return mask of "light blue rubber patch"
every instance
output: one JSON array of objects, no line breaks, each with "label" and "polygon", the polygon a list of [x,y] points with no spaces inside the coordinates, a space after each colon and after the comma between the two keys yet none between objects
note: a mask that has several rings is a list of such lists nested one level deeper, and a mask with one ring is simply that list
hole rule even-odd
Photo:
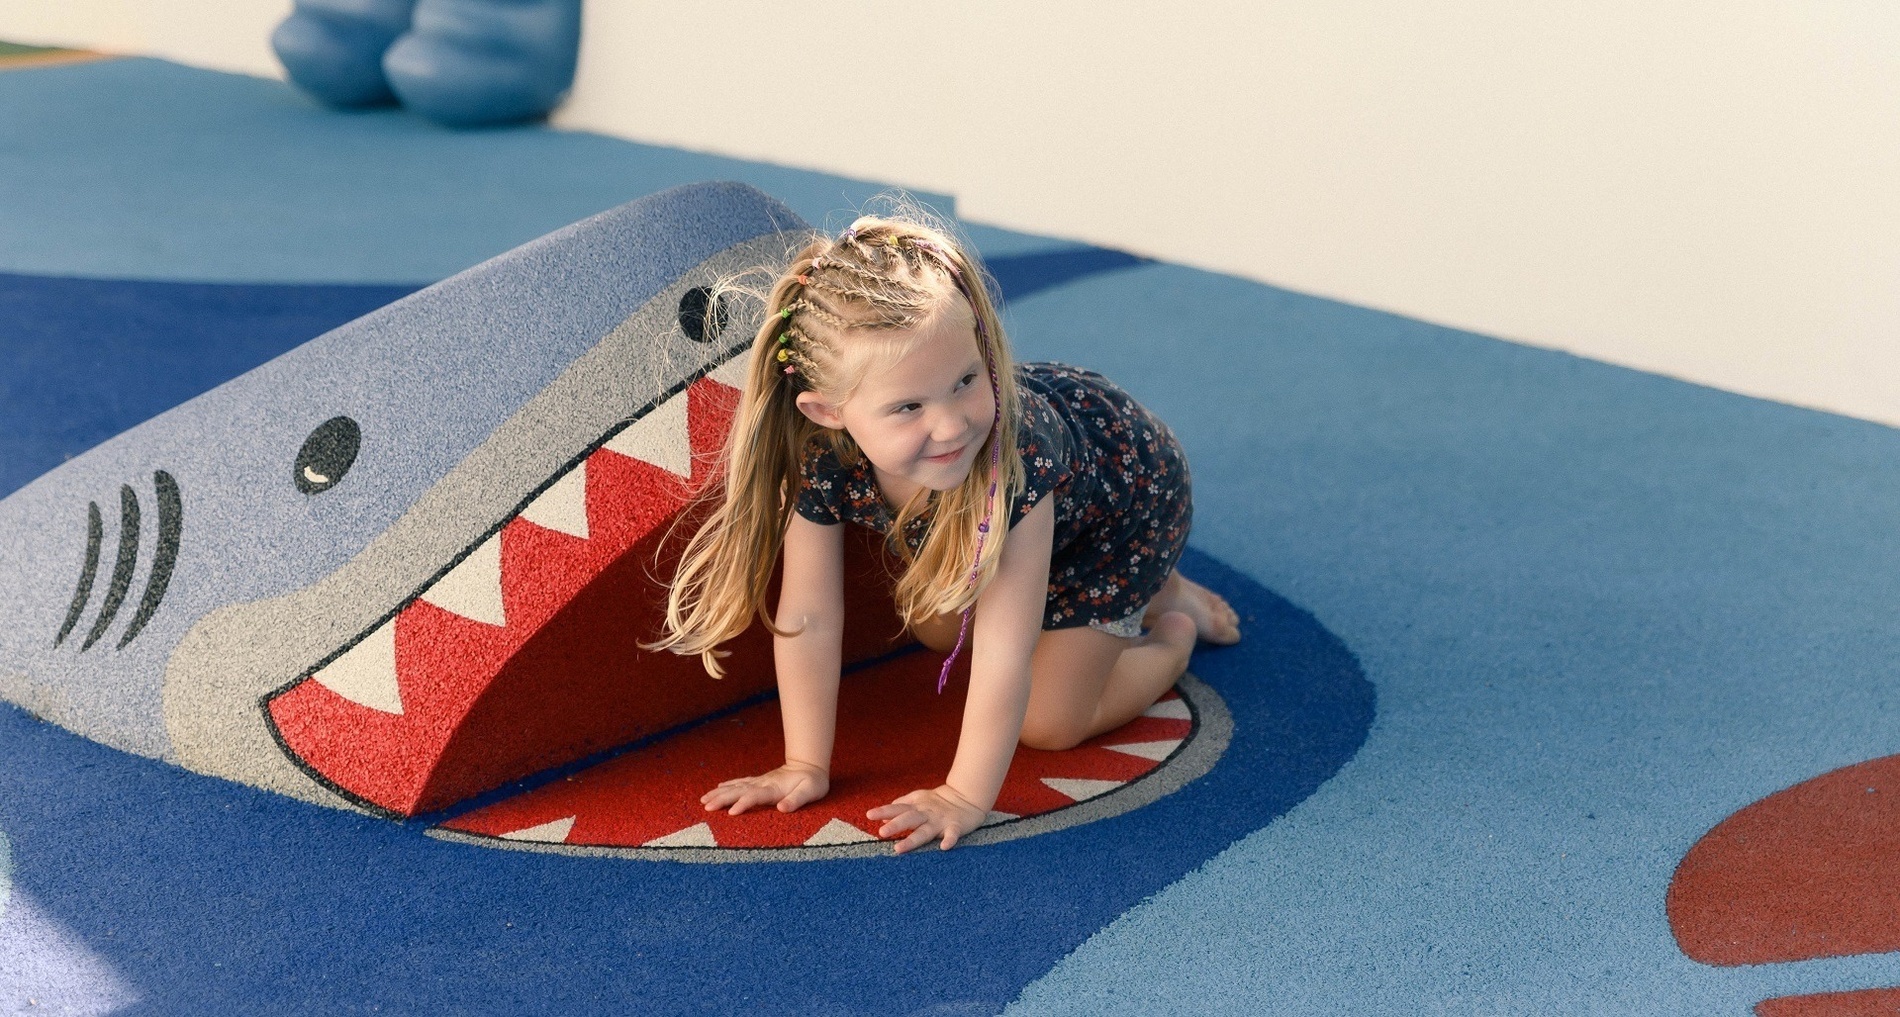
[{"label": "light blue rubber patch", "polygon": [[1842,765],[1893,753],[1900,621],[1900,430],[1719,392],[1169,265],[1078,281],[1012,306],[1013,335],[1025,357],[1073,360],[1121,381],[1180,434],[1193,466],[1197,545],[1306,607],[1357,651],[1380,694],[1380,712],[1362,752],[1314,796],[1113,923],[1023,992],[1011,1017],[1099,1014],[1742,1014],[1766,996],[1900,984],[1900,954],[1749,968],[1703,967],[1678,952],[1667,924],[1663,895],[1678,859],[1715,822],[1768,793]]},{"label": "light blue rubber patch", "polygon": [[[457,132],[395,109],[343,113],[322,108],[284,83],[142,59],[127,59],[0,74],[0,271],[197,281],[425,283],[435,281],[594,213],[672,186],[711,179],[747,182],[782,200],[809,222],[836,230],[886,184],[534,126]],[[919,192],[916,196],[946,216],[954,212],[952,198]]]}]

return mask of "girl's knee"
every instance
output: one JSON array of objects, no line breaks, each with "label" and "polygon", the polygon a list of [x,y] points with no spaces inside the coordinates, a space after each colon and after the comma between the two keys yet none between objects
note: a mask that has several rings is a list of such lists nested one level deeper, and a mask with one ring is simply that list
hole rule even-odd
[{"label": "girl's knee", "polygon": [[931,617],[911,627],[908,634],[933,652],[948,653],[954,646],[958,637],[962,619],[960,614],[946,614]]},{"label": "girl's knee", "polygon": [[1033,710],[1025,719],[1019,740],[1024,747],[1047,751],[1062,751],[1075,747],[1088,737],[1086,725],[1067,718],[1050,718],[1038,716]]}]

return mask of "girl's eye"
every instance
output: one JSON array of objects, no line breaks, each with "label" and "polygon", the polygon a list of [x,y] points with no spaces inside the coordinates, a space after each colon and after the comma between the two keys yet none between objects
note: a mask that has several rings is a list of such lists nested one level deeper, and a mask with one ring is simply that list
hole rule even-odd
[{"label": "girl's eye", "polygon": [[974,372],[973,372],[964,376],[959,383],[959,388],[967,386],[973,382],[977,376]]},{"label": "girl's eye", "polygon": [[915,403],[908,403],[895,408],[894,413],[907,413],[919,408],[921,404]]}]

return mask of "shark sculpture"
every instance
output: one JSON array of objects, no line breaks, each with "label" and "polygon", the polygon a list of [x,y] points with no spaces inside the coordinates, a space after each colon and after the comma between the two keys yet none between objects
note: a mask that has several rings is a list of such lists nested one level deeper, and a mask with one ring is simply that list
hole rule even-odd
[{"label": "shark sculpture", "polygon": [[652,576],[651,550],[705,475],[737,390],[718,371],[748,345],[753,325],[707,295],[718,278],[785,259],[807,228],[783,205],[744,185],[711,184],[666,191],[582,221],[358,319],[89,450],[0,501],[0,695],[61,726],[114,747],[309,800],[408,815],[758,692],[759,681],[711,684],[679,658],[647,658],[642,676],[626,674],[643,619],[616,614]]},{"label": "shark sculpture", "polygon": [[[876,663],[842,692],[838,792],[819,806],[775,823],[698,817],[697,788],[712,770],[745,770],[776,751],[776,719],[772,685],[770,636],[758,625],[730,643],[729,678],[712,681],[694,659],[642,649],[659,631],[667,581],[735,412],[758,307],[727,297],[721,278],[784,263],[810,230],[776,201],[741,185],[694,185],[639,200],[557,232],[353,321],[94,447],[0,501],[1,696],[81,735],[138,754],[314,802],[399,818],[444,810],[515,780],[542,775],[542,789],[444,821],[434,833],[497,846],[714,861],[877,854],[861,812],[933,777],[954,750],[961,696],[916,698],[918,661],[890,658],[908,642],[890,599],[894,565],[870,531],[848,530],[846,664]],[[1066,753],[1020,751],[982,842],[1026,836],[1135,809],[1205,774],[1228,744],[1232,723],[1219,696],[1191,676],[1149,715]],[[656,736],[666,744],[545,783],[546,774]],[[887,717],[906,716],[919,731],[898,747],[879,740]]]}]

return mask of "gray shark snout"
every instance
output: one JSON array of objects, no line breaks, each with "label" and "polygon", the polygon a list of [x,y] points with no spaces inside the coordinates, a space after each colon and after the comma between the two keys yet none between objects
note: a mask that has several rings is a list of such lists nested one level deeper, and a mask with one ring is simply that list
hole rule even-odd
[{"label": "gray shark snout", "polygon": [[[162,605],[179,552],[183,522],[182,493],[173,475],[161,469],[153,474],[153,499],[157,514],[150,570],[135,609],[115,646],[121,650],[136,638]],[[116,556],[93,619],[78,642],[78,653],[87,651],[108,633],[120,614],[130,593],[141,549],[145,515],[139,493],[130,485],[121,485]],[[104,513],[97,501],[87,503],[87,541],[84,562],[68,611],[52,643],[58,649],[75,636],[97,589],[105,541]]]}]

